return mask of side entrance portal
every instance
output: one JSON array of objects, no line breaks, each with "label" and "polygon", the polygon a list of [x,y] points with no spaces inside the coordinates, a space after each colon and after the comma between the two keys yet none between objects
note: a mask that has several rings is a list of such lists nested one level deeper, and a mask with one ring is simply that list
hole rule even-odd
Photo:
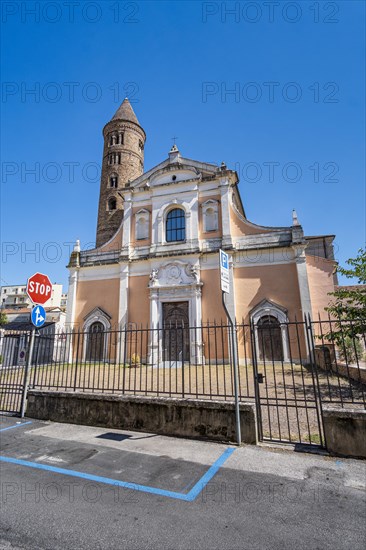
[{"label": "side entrance portal", "polygon": [[165,302],[162,304],[163,318],[163,355],[165,361],[189,361],[190,357],[189,326],[189,302]]},{"label": "side entrance portal", "polygon": [[274,317],[269,315],[259,320],[258,325],[259,353],[259,359],[262,361],[283,361],[283,350],[281,328],[279,321]]},{"label": "side entrance portal", "polygon": [[105,336],[104,327],[101,322],[95,322],[90,326],[89,330],[87,342],[86,361],[90,362],[101,361],[104,359],[104,340]]}]

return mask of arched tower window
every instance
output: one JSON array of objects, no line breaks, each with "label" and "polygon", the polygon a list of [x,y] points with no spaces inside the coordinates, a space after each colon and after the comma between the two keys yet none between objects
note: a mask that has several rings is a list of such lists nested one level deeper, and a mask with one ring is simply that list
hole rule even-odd
[{"label": "arched tower window", "polygon": [[170,242],[185,241],[185,211],[179,208],[176,208],[168,212],[166,219],[166,241]]},{"label": "arched tower window", "polygon": [[118,175],[114,173],[110,176],[109,183],[110,181],[110,187],[115,188],[119,187],[118,186]]},{"label": "arched tower window", "polygon": [[116,210],[117,206],[116,199],[115,197],[111,197],[108,201],[108,209],[109,211],[113,211]]}]

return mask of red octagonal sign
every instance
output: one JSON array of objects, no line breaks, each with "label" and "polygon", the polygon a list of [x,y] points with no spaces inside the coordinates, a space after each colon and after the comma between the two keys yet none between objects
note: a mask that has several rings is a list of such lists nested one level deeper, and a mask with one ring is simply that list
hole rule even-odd
[{"label": "red octagonal sign", "polygon": [[27,293],[32,302],[36,304],[45,304],[45,302],[51,298],[52,292],[52,284],[49,279],[47,275],[39,273],[35,273],[33,276],[28,279],[27,284]]}]

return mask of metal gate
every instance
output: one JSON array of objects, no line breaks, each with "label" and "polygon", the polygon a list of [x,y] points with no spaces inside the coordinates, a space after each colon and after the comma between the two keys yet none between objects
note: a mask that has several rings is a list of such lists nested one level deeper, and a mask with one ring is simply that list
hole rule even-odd
[{"label": "metal gate", "polygon": [[261,441],[273,441],[306,444],[324,446],[322,411],[317,368],[311,352],[313,348],[312,333],[312,327],[305,322],[298,322],[281,324],[269,316],[260,323],[251,326],[253,368],[258,425],[258,436]]},{"label": "metal gate", "polygon": [[29,337],[29,332],[19,331],[5,331],[0,336],[0,413],[19,414],[21,410],[21,404],[24,386],[25,369]]}]

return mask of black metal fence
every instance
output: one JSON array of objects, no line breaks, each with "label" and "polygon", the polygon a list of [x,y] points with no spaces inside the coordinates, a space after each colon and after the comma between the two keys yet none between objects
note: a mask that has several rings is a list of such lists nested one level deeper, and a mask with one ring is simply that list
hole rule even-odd
[{"label": "black metal fence", "polygon": [[[97,322],[87,331],[78,330],[55,332],[53,328],[37,332],[29,373],[30,388],[60,391],[76,391],[135,395],[234,400],[233,361],[233,343],[238,357],[239,399],[256,403],[260,438],[323,445],[322,415],[324,406],[328,404],[344,407],[366,407],[366,321],[306,320],[282,323],[270,315],[256,323],[236,323],[233,333],[227,323],[208,323],[191,327],[176,323],[154,328],[130,325],[120,330],[105,330]],[[0,341],[0,411],[18,412],[24,383],[25,359],[20,354],[27,349],[29,333],[4,333]]]}]

